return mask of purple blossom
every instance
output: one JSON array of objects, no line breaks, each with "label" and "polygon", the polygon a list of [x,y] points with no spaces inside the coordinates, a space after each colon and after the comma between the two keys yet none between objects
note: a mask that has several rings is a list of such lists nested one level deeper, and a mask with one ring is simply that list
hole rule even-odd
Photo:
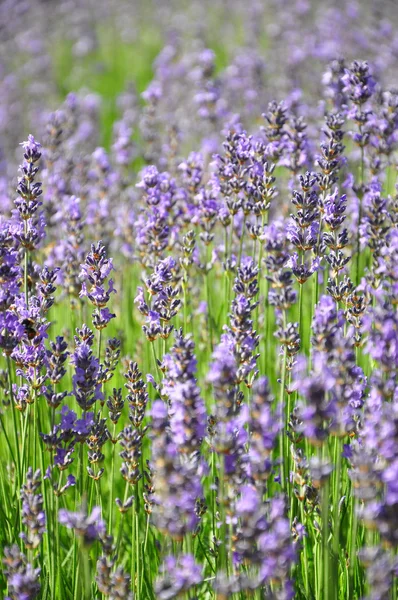
[{"label": "purple blossom", "polygon": [[73,392],[78,403],[81,408],[86,411],[98,400],[103,400],[103,395],[101,389],[101,384],[99,380],[99,361],[93,354],[91,346],[90,338],[86,341],[78,340],[75,350],[71,358],[71,362],[75,369],[75,373],[72,378],[73,384]]},{"label": "purple blossom", "polygon": [[201,567],[195,561],[194,557],[189,554],[183,554],[177,558],[173,556],[167,556],[160,568],[160,573],[155,584],[156,593],[159,600],[166,600],[172,597],[175,597],[201,583],[203,579]]},{"label": "purple blossom", "polygon": [[84,510],[77,512],[73,512],[63,509],[59,510],[58,519],[60,523],[70,529],[73,529],[85,545],[90,545],[94,542],[101,539],[105,535],[106,531],[105,524],[101,517],[101,511],[100,507],[94,507],[90,515]]}]

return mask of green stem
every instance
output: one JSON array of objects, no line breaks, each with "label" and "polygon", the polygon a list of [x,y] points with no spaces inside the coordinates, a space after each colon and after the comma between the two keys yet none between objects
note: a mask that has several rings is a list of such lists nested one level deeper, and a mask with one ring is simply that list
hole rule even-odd
[{"label": "green stem", "polygon": [[356,551],[357,535],[358,527],[357,506],[357,502],[356,498],[353,498],[352,505],[352,518],[351,529],[350,552],[350,566],[349,570],[350,578],[350,598],[353,598],[354,582],[354,578],[356,563]]},{"label": "green stem", "polygon": [[158,383],[161,383],[162,379],[162,376],[159,367],[157,359],[155,347],[154,342],[153,340],[150,344],[152,351],[153,360],[155,368],[157,373],[158,379]]},{"label": "green stem", "polygon": [[299,334],[301,346],[301,347],[304,352],[303,327],[303,322],[302,324],[303,318],[303,284],[299,284]]},{"label": "green stem", "polygon": [[220,567],[228,574],[229,570],[228,567],[227,544],[226,508],[225,485],[225,473],[224,456],[219,454],[220,463],[219,480],[219,506],[221,519],[220,536],[220,541],[221,541],[219,553],[220,553]]},{"label": "green stem", "polygon": [[188,334],[188,304],[187,285],[187,281],[186,279],[187,275],[185,271],[182,283],[183,293],[183,326],[184,334]]},{"label": "green stem", "polygon": [[335,472],[335,481],[334,490],[335,494],[334,501],[334,525],[333,548],[334,555],[338,562],[339,547],[340,537],[340,529],[339,506],[340,501],[341,481],[341,450],[339,440],[337,436],[335,437],[334,458],[334,464],[336,465]]},{"label": "green stem", "polygon": [[10,397],[10,403],[12,414],[13,426],[16,452],[17,484],[19,490],[22,484],[21,463],[20,448],[19,446],[18,431],[16,415],[16,407],[14,401],[13,391],[12,386],[12,374],[11,359],[7,354],[7,363],[8,377]]},{"label": "green stem", "polygon": [[[309,577],[308,579],[309,569],[308,553],[307,546],[307,536],[303,536],[304,563],[302,566],[302,571],[304,578],[304,584],[306,596],[307,599],[309,596]],[[304,511],[304,503],[300,501],[300,508],[302,525],[306,526],[306,523]]]},{"label": "green stem", "polygon": [[211,354],[213,351],[213,328],[211,304],[210,285],[210,271],[208,268],[210,261],[210,245],[206,245],[206,262],[205,285],[206,297],[207,307],[208,327],[209,343],[209,347]]},{"label": "green stem", "polygon": [[[55,536],[56,558],[57,588],[60,600],[62,600],[64,593],[62,582],[61,563],[61,554],[60,537],[58,516],[59,510],[59,497],[58,493],[55,497],[55,512],[54,516],[55,526]],[[62,477],[63,473],[61,470],[58,483],[58,490],[60,490],[62,485]]]},{"label": "green stem", "polygon": [[[51,586],[54,597],[56,595],[55,584],[55,562],[57,554],[51,551],[52,533],[53,522],[50,518],[50,513],[53,518],[54,516],[54,511],[53,502],[54,496],[53,491],[51,488],[51,501],[48,500],[47,482],[45,479],[43,482],[43,496],[45,513],[47,516],[47,522],[46,527],[47,531],[45,536],[46,550],[46,554],[50,563],[49,570],[51,574],[52,584]],[[46,469],[44,459],[45,453],[43,447],[39,449],[42,475],[44,476]],[[42,429],[41,424],[40,411],[38,417],[38,425],[40,432]],[[51,478],[48,483],[52,489]],[[58,522],[57,516],[54,521]],[[49,508],[51,503],[51,514]],[[58,515],[58,510],[55,514]]]},{"label": "green stem", "polygon": [[[119,556],[119,550],[123,531],[124,519],[126,513],[124,511],[121,515],[121,517],[118,530],[118,535],[116,545],[115,554]],[[127,500],[129,487],[129,485],[126,481],[124,496],[123,505],[124,505]]]},{"label": "green stem", "polygon": [[101,361],[101,352],[102,334],[102,329],[98,329],[98,360]]},{"label": "green stem", "polygon": [[[28,307],[29,298],[28,283],[28,268],[29,256],[28,251],[25,247],[24,260],[24,293],[25,297],[26,307]],[[26,221],[24,221],[24,223],[25,235],[27,232],[27,228]]]},{"label": "green stem", "polygon": [[81,548],[81,560],[83,567],[83,580],[84,600],[91,600],[91,577],[89,559],[88,550]]},{"label": "green stem", "polygon": [[[113,528],[114,503],[113,499],[115,480],[115,459],[116,445],[112,442],[112,454],[111,471],[110,494],[109,520],[109,532],[112,536]],[[116,439],[115,438],[116,432],[116,424],[114,424],[113,429],[112,440]]]},{"label": "green stem", "polygon": [[22,444],[22,450],[21,454],[22,458],[22,465],[21,470],[23,474],[25,472],[26,458],[25,453],[26,455],[26,444],[29,443],[29,437],[30,409],[31,405],[29,403],[25,413],[25,417],[23,425]]},{"label": "green stem", "polygon": [[329,558],[328,537],[329,529],[328,525],[329,509],[329,481],[325,481],[322,493],[322,554],[323,574],[321,570],[323,581],[323,585],[321,585],[321,590],[323,590],[323,598],[326,600],[330,600],[329,579]]},{"label": "green stem", "polygon": [[136,546],[136,526],[135,513],[134,508],[131,512],[132,517],[131,526],[131,582],[133,593],[135,595],[136,581],[136,560],[135,562],[136,554],[135,550]]},{"label": "green stem", "polygon": [[136,600],[140,600],[140,588],[141,590],[140,579],[141,575],[140,570],[140,555],[139,548],[140,544],[139,525],[139,518],[138,513],[134,510],[135,526],[135,532],[136,536],[135,541],[135,549],[136,571],[137,573],[136,578]]},{"label": "green stem", "polygon": [[[285,397],[286,377],[286,366],[287,352],[285,344],[283,348],[281,383],[279,404],[281,429],[279,433],[279,456],[281,468],[281,486],[283,491],[285,491],[286,484],[285,477],[285,451],[284,447],[285,425],[285,418],[284,401]],[[286,315],[283,311],[283,328],[286,329]]]},{"label": "green stem", "polygon": [[243,245],[245,229],[245,225],[244,220],[242,224],[242,229],[241,233],[239,249],[238,264],[240,267],[241,263],[242,256],[243,250]]}]

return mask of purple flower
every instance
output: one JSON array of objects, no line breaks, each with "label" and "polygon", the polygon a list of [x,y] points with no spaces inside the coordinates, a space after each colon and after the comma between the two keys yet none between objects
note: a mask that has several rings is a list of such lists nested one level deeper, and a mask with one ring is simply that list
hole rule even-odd
[{"label": "purple flower", "polygon": [[103,395],[101,389],[101,383],[99,380],[99,361],[93,354],[91,346],[93,340],[89,338],[85,341],[77,340],[75,351],[72,355],[71,362],[75,369],[75,373],[72,378],[73,382],[73,392],[78,403],[81,408],[86,411],[98,400],[103,400]]},{"label": "purple flower", "polygon": [[54,465],[58,467],[62,471],[69,467],[73,460],[72,455],[74,451],[74,446],[67,448],[57,447],[54,459]]},{"label": "purple flower", "polygon": [[60,510],[58,514],[58,519],[61,525],[63,525],[70,529],[73,529],[82,540],[85,545],[90,545],[94,542],[101,539],[106,533],[106,527],[104,522],[101,517],[101,511],[100,507],[94,507],[90,516],[84,509],[78,512],[73,512],[63,509]]},{"label": "purple flower", "polygon": [[259,503],[259,499],[258,494],[255,488],[249,485],[245,485],[240,489],[241,494],[241,498],[237,501],[235,506],[237,513],[237,517],[243,513],[251,513],[255,512],[258,507]]},{"label": "purple flower", "polygon": [[39,595],[41,588],[39,578],[41,572],[40,568],[34,568],[32,564],[27,562],[26,556],[21,552],[16,544],[4,548],[4,559],[3,557],[4,571],[8,585],[8,590],[10,600],[33,600]]},{"label": "purple flower", "polygon": [[37,470],[34,474],[32,467],[27,471],[26,481],[21,490],[22,512],[22,522],[28,532],[19,534],[23,540],[26,547],[30,549],[37,548],[41,541],[46,528],[46,516],[43,507],[43,495],[37,492],[41,484],[41,471]]},{"label": "purple flower", "polygon": [[[87,296],[90,301],[95,307],[93,314],[93,323],[95,328],[100,330],[106,327],[111,319],[115,317],[106,306],[110,300],[111,294],[116,292],[113,286],[113,281],[111,278],[106,286],[106,281],[111,271],[114,269],[112,259],[107,258],[105,247],[101,241],[96,244],[92,244],[90,253],[87,256],[85,261],[81,266],[80,278],[84,279],[81,291],[80,296]],[[90,285],[88,289],[86,282]]]},{"label": "purple flower", "polygon": [[160,574],[155,583],[156,596],[161,600],[167,600],[173,597],[176,597],[201,583],[203,579],[202,572],[202,568],[195,561],[194,557],[189,554],[183,554],[177,558],[173,556],[167,556],[160,568]]},{"label": "purple flower", "polygon": [[45,221],[43,215],[37,211],[42,204],[39,199],[42,193],[41,182],[35,182],[35,177],[39,169],[36,165],[41,156],[40,146],[30,134],[27,141],[22,143],[24,150],[24,160],[20,168],[22,175],[18,180],[17,192],[19,196],[14,203],[16,207],[15,215],[15,219],[12,230],[14,238],[23,246],[26,252],[34,250],[44,236]]},{"label": "purple flower", "polygon": [[76,413],[68,408],[67,406],[63,406],[60,413],[61,417],[60,428],[64,431],[72,431],[77,417]]}]

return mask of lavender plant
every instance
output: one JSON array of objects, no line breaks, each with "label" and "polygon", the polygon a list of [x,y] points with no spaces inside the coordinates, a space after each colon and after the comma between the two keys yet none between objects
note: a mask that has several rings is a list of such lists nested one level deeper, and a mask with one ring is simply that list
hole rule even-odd
[{"label": "lavender plant", "polygon": [[397,181],[398,106],[396,87],[398,12],[393,3],[284,0],[156,3],[97,0],[94,12],[89,0],[17,3],[6,0],[0,4],[1,79],[0,84],[0,538],[0,597],[9,599],[112,600],[200,599],[398,600],[398,313],[398,210]]}]

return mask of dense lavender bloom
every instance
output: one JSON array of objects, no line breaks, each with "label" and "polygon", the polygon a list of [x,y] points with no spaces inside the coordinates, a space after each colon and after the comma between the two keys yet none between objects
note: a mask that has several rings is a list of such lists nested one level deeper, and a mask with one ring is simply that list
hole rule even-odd
[{"label": "dense lavender bloom", "polygon": [[326,439],[328,432],[337,435],[343,435],[355,430],[360,409],[363,403],[363,398],[366,380],[362,371],[356,364],[352,337],[345,337],[343,330],[344,321],[341,311],[338,312],[332,299],[326,296],[322,296],[316,308],[313,323],[313,343],[314,347],[313,362],[313,368],[309,378],[305,378],[300,384],[300,393],[305,400],[305,404],[299,403],[299,418],[303,421],[299,429],[316,445],[320,444]]},{"label": "dense lavender bloom", "polygon": [[181,594],[189,590],[195,586],[201,583],[203,579],[201,567],[195,561],[194,557],[189,554],[181,555],[177,558],[173,556],[167,556],[160,568],[160,574],[156,581],[155,586],[156,593],[159,600],[167,600],[178,597]]},{"label": "dense lavender bloom", "polygon": [[37,297],[33,296],[28,299],[28,306],[22,296],[19,296],[15,299],[14,310],[17,315],[23,330],[19,346],[15,347],[11,355],[17,366],[16,373],[25,380],[30,389],[30,399],[32,404],[39,397],[43,390],[43,385],[46,380],[47,359],[44,341],[47,336],[47,330],[50,324],[42,315],[40,303]]},{"label": "dense lavender bloom", "polygon": [[81,281],[80,277],[81,267],[85,257],[84,248],[84,236],[83,231],[84,223],[81,204],[81,200],[75,196],[68,196],[64,203],[63,212],[60,218],[65,229],[65,236],[60,245],[55,247],[53,251],[54,257],[54,261],[61,264],[61,270],[60,275],[62,286],[66,294],[73,299],[78,298],[81,291]]},{"label": "dense lavender bloom", "polygon": [[368,334],[367,350],[376,363],[376,368],[373,373],[371,378],[371,382],[374,388],[374,392],[375,398],[390,400],[395,398],[398,379],[398,373],[397,369],[398,357],[397,318],[393,296],[393,289],[388,294],[384,294],[377,305],[369,311],[363,321],[364,328]]},{"label": "dense lavender bloom", "polygon": [[[267,253],[266,262],[267,273],[266,277],[270,283],[271,287],[268,300],[269,304],[277,309],[277,315],[289,309],[291,305],[295,303],[297,298],[297,293],[293,288],[292,270],[286,268],[290,256],[286,244],[286,237],[284,233],[285,225],[283,223],[276,221],[264,229],[261,239],[266,241],[265,246]],[[290,230],[286,228],[287,235],[290,236]]]},{"label": "dense lavender bloom", "polygon": [[189,192],[193,200],[202,182],[204,167],[204,163],[203,154],[196,152],[191,152],[186,160],[180,163],[178,168],[181,173],[182,182]]},{"label": "dense lavender bloom", "polygon": [[394,580],[396,576],[398,565],[397,559],[380,547],[366,547],[361,550],[359,554],[359,558],[366,568],[367,574],[367,579],[369,587],[369,593],[363,600],[388,600],[395,584]]},{"label": "dense lavender bloom", "polygon": [[17,190],[21,197],[14,202],[20,214],[21,218],[25,220],[33,217],[41,203],[38,199],[42,193],[41,188],[41,183],[33,183],[35,176],[38,171],[38,167],[34,165],[41,157],[41,144],[35,141],[33,136],[29,134],[28,141],[21,143],[24,150],[24,163],[21,167],[22,177],[19,181]]},{"label": "dense lavender bloom", "polygon": [[317,256],[311,259],[310,265],[307,264],[306,257],[307,252],[316,248],[318,242],[319,226],[318,194],[316,189],[317,179],[317,174],[307,171],[304,176],[300,174],[299,178],[301,190],[294,190],[292,201],[298,212],[290,215],[293,222],[289,225],[287,233],[290,240],[296,247],[302,251],[301,261],[297,253],[293,254],[286,263],[286,266],[291,269],[299,284],[303,285],[311,275],[319,270],[320,266],[320,258]]},{"label": "dense lavender bloom", "polygon": [[253,321],[251,316],[258,304],[254,299],[259,290],[257,277],[258,273],[258,269],[255,265],[253,259],[246,259],[238,269],[234,284],[234,289],[236,296],[231,305],[230,322],[230,327],[226,330],[233,348],[233,352],[238,364],[237,377],[237,383],[244,381],[249,388],[257,374],[256,367],[256,361],[259,355],[254,353],[259,343],[259,337],[253,327]]},{"label": "dense lavender bloom", "polygon": [[320,259],[318,258],[313,259],[309,265],[305,262],[299,262],[299,257],[297,253],[296,253],[291,256],[291,258],[287,261],[286,266],[290,269],[300,285],[304,284],[311,276],[319,270],[320,266]]},{"label": "dense lavender bloom", "polygon": [[390,227],[390,218],[388,210],[388,204],[387,199],[381,196],[381,185],[378,181],[373,181],[364,196],[362,205],[363,213],[363,219],[360,225],[360,231],[361,245],[365,247],[368,246],[372,249],[373,253],[377,255],[386,243],[386,235]]},{"label": "dense lavender bloom", "polygon": [[278,104],[276,101],[271,101],[268,106],[268,112],[263,114],[263,116],[267,124],[263,129],[266,136],[267,144],[266,152],[272,162],[277,162],[281,157],[283,155],[288,137],[285,127],[287,120],[287,109],[284,103],[282,102]]},{"label": "dense lavender bloom", "polygon": [[335,109],[340,110],[343,106],[347,104],[347,97],[344,90],[345,85],[342,80],[345,70],[345,63],[343,58],[331,60],[327,68],[327,69],[323,75],[322,82],[325,87],[325,94],[327,98],[331,100]]},{"label": "dense lavender bloom", "polygon": [[[390,1],[292,0],[157,3],[155,12],[140,0],[97,0],[94,11],[89,0],[50,2],[0,1],[0,351],[0,428],[4,434],[0,473],[10,480],[2,481],[5,564],[0,593],[13,600],[44,596],[94,594],[114,600],[145,598],[255,597],[279,600],[327,595],[386,600],[395,595],[398,539],[398,190],[395,186],[398,140],[398,93],[392,86],[398,54],[398,15]],[[116,338],[103,340],[101,330],[112,321],[113,261],[120,271],[120,316],[110,324]],[[44,144],[28,136],[14,204],[15,144],[31,126]],[[88,91],[68,94],[58,111],[52,104],[67,88],[84,83]],[[98,350],[88,326],[86,295],[93,306],[93,327],[98,330]],[[99,507],[91,513],[94,496],[106,512],[115,541],[107,534]],[[79,569],[69,549],[75,536],[82,545]],[[143,57],[131,71],[127,67],[137,46]],[[41,462],[46,494],[39,494],[40,472],[30,469]],[[16,546],[6,546],[21,533],[19,544],[28,548],[27,559]],[[123,359],[125,388],[119,381],[118,360]],[[140,101],[134,89],[147,82]],[[14,497],[22,485],[20,512]],[[369,58],[349,63],[342,56]],[[90,90],[92,84],[103,92],[101,98]],[[64,292],[59,300],[55,295],[56,284]]]},{"label": "dense lavender bloom", "polygon": [[383,388],[377,390],[376,381],[372,380],[374,387],[365,404],[365,412],[360,433],[360,441],[353,449],[353,453],[350,460],[352,465],[350,476],[355,483],[355,494],[364,501],[359,513],[368,528],[377,528],[383,540],[393,547],[398,546],[397,525],[398,490],[397,481],[398,457],[396,440],[398,435],[398,411],[397,400],[395,395],[391,403],[384,401],[382,394]]},{"label": "dense lavender bloom", "polygon": [[108,216],[110,208],[114,202],[120,190],[120,179],[118,174],[113,168],[108,155],[104,148],[96,147],[88,158],[89,165],[86,175],[87,212],[86,217],[87,225],[92,226],[95,232],[94,239],[104,239],[108,247],[110,243],[109,234],[110,236]]},{"label": "dense lavender bloom", "polygon": [[113,388],[112,394],[108,396],[108,400],[106,401],[106,405],[109,410],[109,417],[113,424],[116,425],[120,418],[124,405],[124,400],[122,397],[122,388]]},{"label": "dense lavender bloom", "polygon": [[25,332],[25,329],[17,315],[13,312],[7,310],[6,312],[0,311],[0,324],[1,328],[0,335],[0,345],[5,355],[10,356],[23,337]]},{"label": "dense lavender bloom", "polygon": [[[248,213],[252,211],[252,206],[249,202],[244,208],[244,201],[246,197],[244,192],[248,184],[247,177],[247,171],[252,149],[252,144],[251,137],[244,132],[230,131],[227,136],[223,144],[224,152],[224,156],[219,155],[215,155],[215,160],[217,168],[217,187],[225,198],[226,210],[220,214],[220,219],[225,227],[231,222],[237,226],[237,231],[239,231],[240,212],[242,208]],[[207,234],[206,239],[208,243],[213,239],[214,233],[210,237]],[[213,199],[213,206],[216,207]],[[239,232],[243,234],[243,230]]]},{"label": "dense lavender bloom", "polygon": [[369,151],[370,155],[370,167],[372,174],[379,176],[384,168],[390,166],[393,154],[397,147],[398,137],[397,133],[398,123],[398,96],[396,90],[389,90],[381,93],[377,100],[376,111],[371,115],[369,125],[371,129],[371,134]]},{"label": "dense lavender bloom", "polygon": [[303,116],[298,116],[294,114],[290,116],[288,127],[286,146],[286,156],[280,162],[290,170],[293,176],[297,175],[299,170],[309,165],[311,158],[311,148],[306,131],[307,125]]},{"label": "dense lavender bloom", "polygon": [[59,428],[64,435],[64,439],[68,439],[68,433],[71,437],[75,437],[77,441],[81,441],[87,437],[94,422],[94,413],[88,412],[80,419],[78,419],[76,413],[64,405],[60,413],[61,418]]},{"label": "dense lavender bloom", "polygon": [[2,222],[0,228],[0,272],[2,285],[0,291],[0,298],[1,316],[4,317],[4,311],[9,308],[13,301],[13,297],[19,292],[19,280],[21,276],[21,271],[19,263],[19,258],[18,249],[12,235],[10,223]]},{"label": "dense lavender bloom", "polygon": [[217,408],[220,413],[220,417],[224,419],[233,415],[236,410],[235,398],[237,382],[237,365],[236,360],[231,350],[231,344],[227,335],[222,336],[220,344],[215,349],[213,355],[213,360],[210,366],[207,378],[209,382],[213,385],[217,404]]},{"label": "dense lavender bloom", "polygon": [[65,363],[69,354],[67,350],[67,344],[62,336],[57,336],[56,341],[54,342],[50,342],[50,350],[47,350],[47,376],[51,385],[48,385],[45,394],[49,406],[56,409],[60,404],[67,394],[67,392],[56,392],[55,388],[60,382],[66,373]]},{"label": "dense lavender bloom", "polygon": [[174,273],[177,267],[176,261],[170,256],[156,263],[153,273],[145,279],[145,285],[149,294],[148,303],[145,299],[144,292],[142,287],[138,287],[138,293],[134,301],[137,304],[139,312],[146,317],[146,324],[142,327],[148,341],[153,342],[159,335],[164,339],[168,338],[173,328],[169,322],[176,316],[181,305],[181,300],[178,298],[180,291],[178,284],[178,279],[175,281]]},{"label": "dense lavender bloom", "polygon": [[[96,465],[104,460],[105,457],[102,451],[104,445],[110,437],[109,431],[106,425],[106,418],[101,418],[101,413],[99,412],[93,421],[86,439],[86,444],[88,447],[88,460],[91,465]],[[89,466],[87,469],[90,477],[97,480],[101,477],[104,471],[102,468],[95,475],[92,469]]]},{"label": "dense lavender bloom", "polygon": [[4,568],[4,572],[7,579],[8,585],[9,600],[32,600],[39,595],[41,588],[39,581],[40,568],[34,568],[31,563],[28,563],[25,555],[21,553],[17,545],[9,547],[5,547],[4,551],[5,557],[3,558]]},{"label": "dense lavender bloom", "polygon": [[200,390],[194,377],[196,370],[196,359],[193,353],[194,349],[194,344],[190,336],[183,336],[181,329],[176,335],[175,343],[170,353],[162,359],[166,377],[163,383],[162,395],[167,395],[169,406],[170,429],[172,437],[180,452],[189,454],[200,449],[201,444],[204,437],[206,425],[206,411],[204,403],[200,395]]},{"label": "dense lavender bloom", "polygon": [[117,338],[109,338],[106,344],[104,361],[101,363],[100,368],[99,382],[103,384],[111,380],[118,365],[119,360],[121,351],[121,341]]},{"label": "dense lavender bloom", "polygon": [[147,208],[139,218],[137,225],[137,245],[142,263],[146,266],[155,266],[156,262],[164,258],[164,253],[170,242],[170,222],[173,216],[181,192],[177,186],[175,181],[168,172],[159,173],[156,167],[152,166],[143,170],[141,183],[140,181],[136,186],[144,190]]},{"label": "dense lavender bloom", "polygon": [[200,455],[194,453],[186,457],[178,453],[178,448],[171,435],[166,406],[162,400],[157,400],[153,403],[151,413],[152,419],[151,434],[153,451],[152,458],[155,492],[152,499],[153,505],[152,515],[156,525],[160,530],[168,533],[173,539],[181,540],[186,533],[194,532],[199,523],[199,517],[196,511],[197,500],[204,497],[200,478],[204,470],[200,464]]},{"label": "dense lavender bloom", "polygon": [[271,585],[276,598],[293,598],[292,582],[288,579],[290,568],[296,560],[296,548],[291,536],[289,520],[285,517],[285,501],[279,497],[275,497],[268,503],[263,503],[260,495],[253,487],[246,485],[240,489],[241,496],[235,503],[235,513],[240,522],[237,528],[235,547],[235,562],[246,566],[239,574],[227,578],[224,573],[217,576],[215,586],[221,596],[226,597],[235,592],[255,589],[264,586],[267,591],[271,589]]},{"label": "dense lavender bloom", "polygon": [[[111,294],[116,292],[113,286],[113,280],[110,279],[106,288],[106,281],[110,273],[114,269],[112,259],[108,259],[106,255],[106,250],[101,241],[96,244],[91,244],[91,251],[87,256],[85,262],[81,266],[81,270],[80,277],[84,279],[80,296],[87,296],[90,301],[95,307],[92,315],[94,328],[101,330],[106,327],[111,319],[115,317],[106,306],[110,300]],[[86,281],[91,286],[87,289]]]},{"label": "dense lavender bloom", "polygon": [[56,280],[59,268],[51,269],[46,266],[40,271],[39,276],[39,281],[36,286],[37,290],[37,297],[40,303],[41,311],[43,315],[47,313],[54,303],[54,294],[57,288],[54,284]]},{"label": "dense lavender bloom", "polygon": [[342,142],[345,134],[343,127],[345,121],[343,115],[338,112],[331,112],[326,115],[325,120],[327,129],[323,130],[326,136],[326,140],[320,143],[320,154],[316,160],[316,164],[320,167],[321,171],[319,178],[319,186],[324,195],[329,192],[338,180],[338,174],[344,163],[343,154],[345,148]]},{"label": "dense lavender bloom", "polygon": [[132,140],[132,128],[125,120],[121,120],[114,123],[113,130],[113,136],[114,136],[112,148],[115,154],[115,159],[118,164],[123,166],[128,167],[134,158],[135,150]]},{"label": "dense lavender bloom", "polygon": [[147,163],[157,163],[159,160],[161,152],[159,136],[159,124],[158,105],[162,95],[162,85],[157,81],[152,81],[148,88],[143,92],[142,97],[146,103],[145,107],[142,114],[140,122],[140,130],[144,140],[145,146],[144,157]]},{"label": "dense lavender bloom", "polygon": [[[337,187],[333,193],[325,198],[324,203],[324,222],[333,233],[340,228],[346,217],[345,213],[347,200],[346,195],[338,196]],[[327,246],[335,250],[340,249],[342,246],[341,234],[337,240],[332,238],[332,234],[324,234],[323,239]]]},{"label": "dense lavender bloom", "polygon": [[141,427],[145,416],[145,412],[149,397],[147,391],[147,387],[142,377],[142,374],[138,368],[138,364],[136,362],[130,361],[129,368],[125,374],[126,381],[125,386],[129,393],[126,398],[129,405],[129,418],[134,427],[137,429]]},{"label": "dense lavender bloom", "polygon": [[15,224],[13,227],[13,235],[25,250],[27,252],[35,249],[44,237],[44,217],[38,210],[43,203],[39,200],[42,193],[41,182],[35,182],[35,177],[39,169],[36,164],[41,157],[40,145],[31,134],[26,142],[21,143],[24,150],[24,161],[20,168],[22,175],[19,179],[17,190],[19,197],[15,200],[16,212]]},{"label": "dense lavender bloom", "polygon": [[303,404],[298,406],[298,417],[301,423],[297,430],[301,432],[315,446],[322,445],[328,437],[331,420],[335,417],[336,409],[331,394],[335,381],[332,375],[323,371],[319,375],[311,377],[304,381],[300,382],[300,393],[305,400],[305,405]]},{"label": "dense lavender bloom", "polygon": [[[291,538],[289,525],[286,515],[286,508],[284,500],[280,497],[276,496],[270,502],[266,513],[268,520],[268,525],[264,533],[260,535],[259,542],[259,547],[261,551],[265,553],[264,560],[260,570],[260,576],[265,581],[270,580],[278,582],[279,585],[286,586],[289,590],[289,566],[295,562],[296,554],[294,545]],[[250,512],[250,507],[246,507],[246,512]]]},{"label": "dense lavender bloom", "polygon": [[[239,389],[237,378],[237,363],[233,352],[234,346],[229,337],[225,334],[213,354],[213,361],[210,366],[208,379],[213,385],[215,405],[208,419],[208,431],[211,450],[216,453],[218,460],[224,471],[224,479],[218,484],[225,486],[227,493],[224,498],[224,510],[229,511],[231,507],[231,503],[238,492],[239,487],[248,477],[250,469],[246,447],[248,436],[246,429],[249,418],[247,406],[242,404],[243,394]],[[222,522],[221,527],[225,527]]]},{"label": "dense lavender bloom", "polygon": [[127,425],[119,435],[119,442],[123,449],[120,455],[123,461],[120,471],[126,482],[133,486],[141,479],[142,475],[140,468],[140,459],[142,455],[142,439],[147,428],[137,429],[131,425]]},{"label": "dense lavender bloom", "polygon": [[168,388],[167,395],[170,404],[169,406],[170,426],[173,433],[175,442],[180,448],[181,452],[190,452],[200,445],[205,431],[205,417],[206,411],[202,400],[200,397],[200,391],[194,379],[183,383],[176,382],[169,387],[163,389],[164,393]]},{"label": "dense lavender bloom", "polygon": [[[1,268],[2,282],[0,319],[2,323],[1,345],[7,355],[12,354],[19,367],[24,367],[24,375],[30,382],[34,378],[38,389],[42,383],[39,376],[39,371],[45,361],[36,361],[37,372],[33,374],[26,361],[29,354],[36,353],[42,356],[42,340],[46,335],[47,325],[43,317],[53,301],[50,295],[54,291],[52,274],[44,269],[42,283],[38,289],[38,295],[29,299],[30,289],[28,251],[34,249],[44,234],[42,229],[39,235],[37,227],[42,228],[43,224],[41,215],[37,216],[37,212],[40,206],[41,184],[33,182],[38,170],[36,164],[40,158],[40,146],[31,135],[28,142],[24,142],[24,163],[20,168],[23,176],[19,179],[18,188],[19,197],[15,202],[16,209],[11,223],[2,223],[1,245],[2,251]],[[24,268],[25,296],[24,301],[20,293],[20,281],[21,273],[18,251],[19,247],[24,248],[25,257]],[[17,343],[23,340],[23,348],[17,348]]]},{"label": "dense lavender bloom", "polygon": [[37,470],[34,474],[32,468],[29,468],[26,478],[26,482],[21,489],[22,515],[22,523],[27,528],[27,533],[20,533],[26,547],[30,549],[36,548],[40,544],[46,525],[46,516],[43,507],[43,495],[37,492],[41,484],[41,471]]},{"label": "dense lavender bloom", "polygon": [[115,560],[104,556],[98,559],[96,581],[100,592],[111,600],[132,600],[133,598],[132,592],[130,591],[131,583],[130,577],[120,565],[115,570],[114,568]]},{"label": "dense lavender bloom", "polygon": [[367,102],[367,100],[371,97],[375,90],[376,83],[369,71],[369,65],[365,62],[354,61],[350,66],[351,67],[345,69],[345,72],[341,79],[344,85],[343,92],[345,92],[354,105],[360,106]]},{"label": "dense lavender bloom", "polygon": [[83,544],[88,546],[98,540],[101,540],[106,533],[106,529],[104,521],[101,518],[101,511],[100,507],[94,507],[91,516],[87,514],[86,510],[82,510],[78,512],[73,512],[63,509],[59,510],[58,518],[60,523],[70,529],[73,529],[82,540]]},{"label": "dense lavender bloom", "polygon": [[93,355],[92,346],[93,340],[91,331],[84,325],[83,337],[79,337],[79,331],[77,330],[78,335],[75,338],[76,347],[71,359],[75,372],[73,376],[73,392],[80,407],[86,412],[97,400],[103,400],[103,395],[101,389],[101,383],[99,383],[99,360]]},{"label": "dense lavender bloom", "polygon": [[[339,196],[337,187],[332,191],[333,187],[338,181],[339,172],[343,165],[343,159],[342,155],[344,148],[342,142],[344,135],[342,128],[344,120],[339,113],[329,113],[326,118],[327,129],[324,131],[329,141],[321,143],[321,156],[316,160],[321,169],[318,180],[321,192],[319,196],[320,217],[318,239],[315,249],[316,253],[321,253],[325,246],[329,249],[329,253],[325,257],[331,268],[331,277],[328,281],[328,291],[337,301],[341,299],[341,284],[338,279],[342,270],[346,267],[350,257],[343,254],[343,249],[348,245],[349,239],[347,229],[341,227],[346,218],[347,199],[346,195]],[[322,231],[323,223],[327,231]]]},{"label": "dense lavender bloom", "polygon": [[39,433],[48,450],[54,453],[54,465],[61,471],[67,469],[72,463],[74,459],[74,450],[77,443],[86,441],[95,426],[94,412],[85,412],[81,418],[79,419],[74,411],[70,410],[67,406],[63,406],[59,413],[60,417],[60,421],[59,425],[54,425],[49,434]]},{"label": "dense lavender bloom", "polygon": [[264,376],[255,381],[253,385],[252,398],[250,404],[250,414],[249,429],[250,431],[248,456],[250,477],[254,480],[259,489],[262,489],[271,473],[273,465],[272,456],[272,452],[276,444],[277,435],[280,431],[280,419],[272,408],[273,397],[270,392],[268,381]]},{"label": "dense lavender bloom", "polygon": [[358,223],[360,226],[361,216],[361,196],[363,195],[365,183],[363,180],[364,174],[364,168],[365,148],[369,145],[371,129],[370,127],[372,111],[367,108],[367,103],[374,93],[376,88],[376,83],[371,75],[368,63],[364,62],[354,61],[349,68],[345,69],[345,74],[341,77],[345,87],[343,89],[352,103],[348,111],[347,116],[355,122],[358,130],[350,133],[354,141],[360,149],[361,155],[361,179],[356,187],[359,198],[359,206]]}]

